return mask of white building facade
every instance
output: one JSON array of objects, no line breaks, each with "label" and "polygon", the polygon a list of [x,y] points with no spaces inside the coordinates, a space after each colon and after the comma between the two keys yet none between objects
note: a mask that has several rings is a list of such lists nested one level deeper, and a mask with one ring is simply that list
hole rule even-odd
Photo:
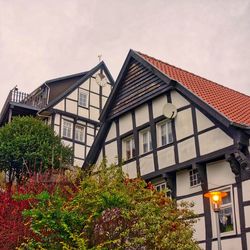
[{"label": "white building facade", "polygon": [[204,193],[214,190],[219,190],[227,192],[227,197],[223,199],[220,215],[220,227],[223,249],[250,249],[250,196],[247,191],[250,186],[250,159],[249,154],[250,122],[250,97],[239,93],[143,54],[134,51],[130,51],[116,82],[115,86],[100,119],[103,123],[99,133],[88,155],[83,167],[99,162],[105,157],[109,163],[123,163],[122,167],[124,172],[131,178],[141,177],[153,183],[158,190],[168,186],[170,195],[177,200],[191,201],[195,203],[194,210],[199,218],[196,228],[195,238],[203,249],[217,249],[217,243],[215,217],[208,199],[204,197]]}]

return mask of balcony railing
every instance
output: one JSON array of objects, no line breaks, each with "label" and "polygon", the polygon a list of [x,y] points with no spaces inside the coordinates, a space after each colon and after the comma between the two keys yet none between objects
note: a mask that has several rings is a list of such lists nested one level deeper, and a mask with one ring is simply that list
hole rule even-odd
[{"label": "balcony railing", "polygon": [[47,102],[47,98],[42,95],[30,95],[26,93],[18,91],[17,89],[12,89],[14,90],[11,90],[8,96],[7,100],[10,102],[25,104],[30,106],[35,107],[40,109],[46,106]]}]

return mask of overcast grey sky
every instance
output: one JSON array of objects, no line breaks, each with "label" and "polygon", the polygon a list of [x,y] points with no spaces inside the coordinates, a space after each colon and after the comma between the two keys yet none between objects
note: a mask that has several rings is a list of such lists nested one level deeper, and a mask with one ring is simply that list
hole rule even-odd
[{"label": "overcast grey sky", "polygon": [[0,81],[1,85],[0,104],[1,109],[9,91],[17,84],[21,91],[30,92],[46,80],[57,77],[89,70],[98,63],[98,54],[102,54],[104,60],[115,78],[116,78],[130,48],[140,51],[229,87],[250,95],[250,0],[109,0],[10,0],[0,0]]}]

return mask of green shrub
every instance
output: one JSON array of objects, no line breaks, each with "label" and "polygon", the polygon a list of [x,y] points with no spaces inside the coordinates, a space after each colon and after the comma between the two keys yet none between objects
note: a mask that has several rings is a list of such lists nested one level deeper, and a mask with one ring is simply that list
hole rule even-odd
[{"label": "green shrub", "polygon": [[191,204],[183,203],[178,204],[172,199],[165,197],[165,193],[157,192],[152,185],[147,183],[141,179],[135,179],[131,180],[125,177],[122,172],[120,167],[115,167],[111,166],[106,168],[104,163],[100,167],[98,172],[86,174],[79,183],[77,191],[68,191],[73,195],[69,196],[59,189],[55,193],[51,194],[44,192],[37,196],[38,202],[33,208],[25,211],[24,215],[31,219],[31,228],[37,237],[30,238],[27,244],[23,244],[19,249],[115,249],[200,249],[193,238],[193,230],[192,226],[195,221],[193,212],[189,208]]}]

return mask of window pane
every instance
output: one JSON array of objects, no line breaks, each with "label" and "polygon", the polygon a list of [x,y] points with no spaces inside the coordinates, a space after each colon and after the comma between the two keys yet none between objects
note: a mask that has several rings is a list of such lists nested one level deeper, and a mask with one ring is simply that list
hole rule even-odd
[{"label": "window pane", "polygon": [[190,180],[190,184],[191,188],[193,186],[199,185],[200,183],[200,179],[199,174],[197,169],[193,169],[189,171]]},{"label": "window pane", "polygon": [[85,107],[87,107],[87,100],[88,94],[85,92],[79,92],[79,105]]},{"label": "window pane", "polygon": [[75,139],[82,142],[84,141],[84,128],[81,126],[76,126],[75,131]]},{"label": "window pane", "polygon": [[132,150],[132,157],[135,157],[135,145],[134,138],[131,138]]},{"label": "window pane", "polygon": [[227,192],[227,196],[223,198],[222,199],[222,204],[226,204],[231,203],[231,196],[230,192]]},{"label": "window pane", "polygon": [[171,122],[166,123],[168,124],[168,143],[172,143],[173,141],[172,126]]},{"label": "window pane", "polygon": [[127,140],[126,143],[126,159],[130,159],[131,157],[130,141],[131,140]]},{"label": "window pane", "polygon": [[64,120],[63,125],[63,136],[70,138],[71,138],[71,130],[72,132],[71,128],[72,124],[69,122]]},{"label": "window pane", "polygon": [[172,127],[171,122],[165,122],[164,124],[160,125],[161,141],[161,146],[166,145],[173,142]]},{"label": "window pane", "polygon": [[143,153],[149,152],[148,151],[148,132],[144,132],[146,133],[143,133]]},{"label": "window pane", "polygon": [[225,232],[229,232],[234,230],[233,221],[232,208],[231,206],[226,208],[221,208],[220,212],[219,213],[219,219],[220,229],[221,233]]}]

